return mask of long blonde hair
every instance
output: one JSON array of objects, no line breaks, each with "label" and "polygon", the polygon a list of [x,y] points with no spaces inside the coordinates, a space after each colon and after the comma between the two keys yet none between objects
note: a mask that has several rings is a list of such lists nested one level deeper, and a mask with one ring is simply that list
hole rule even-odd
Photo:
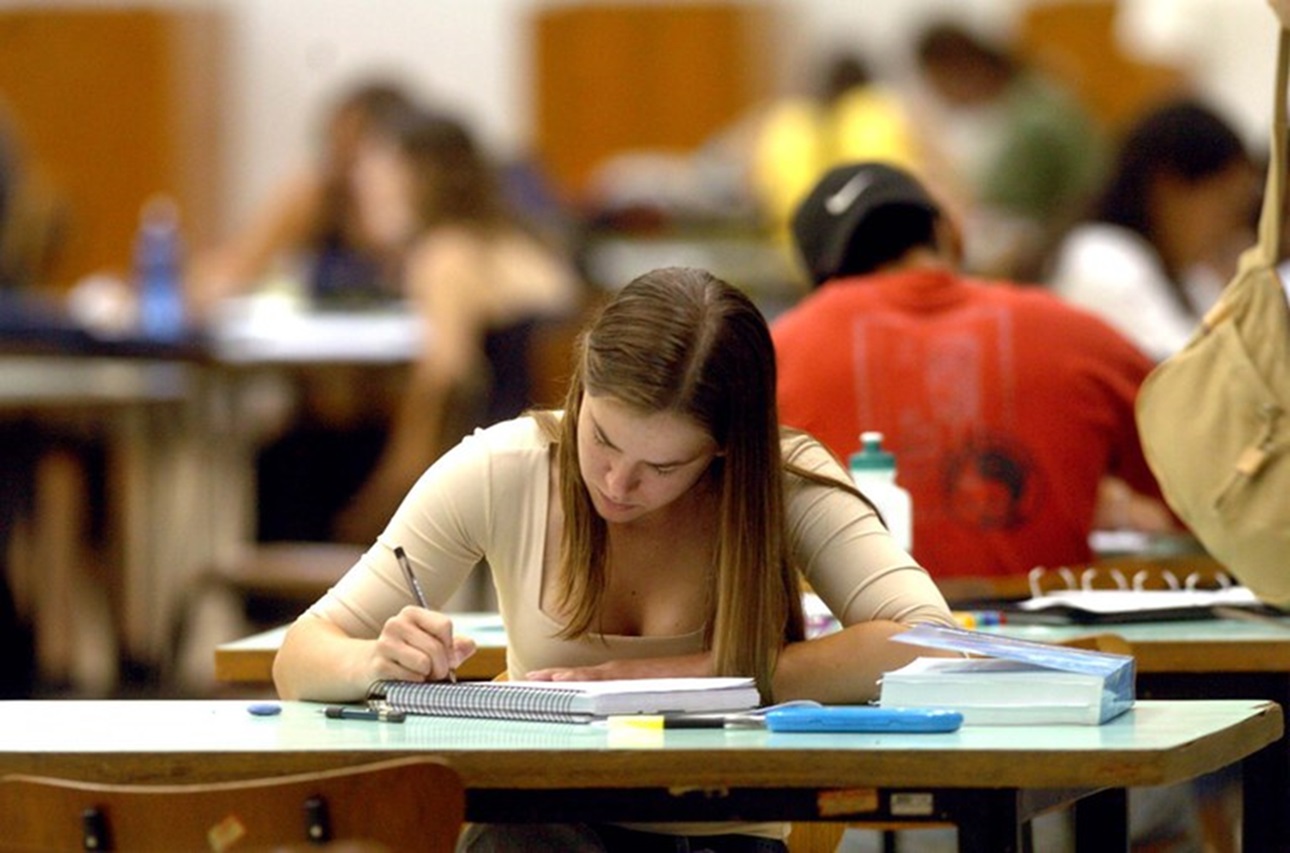
[{"label": "long blonde hair", "polygon": [[579,469],[577,449],[578,413],[585,393],[610,396],[646,412],[673,412],[685,415],[708,430],[722,452],[711,473],[720,494],[713,588],[709,596],[705,642],[713,650],[715,672],[755,676],[764,697],[770,698],[770,681],[781,647],[804,636],[799,581],[789,562],[785,537],[784,476],[775,392],[776,377],[773,345],[763,316],[742,292],[702,270],[666,267],[638,277],[615,296],[578,340],[575,368],[558,431],[559,489],[565,515],[560,566],[563,603],[571,618],[563,636],[577,638],[595,629],[606,584],[607,526],[593,508]]}]

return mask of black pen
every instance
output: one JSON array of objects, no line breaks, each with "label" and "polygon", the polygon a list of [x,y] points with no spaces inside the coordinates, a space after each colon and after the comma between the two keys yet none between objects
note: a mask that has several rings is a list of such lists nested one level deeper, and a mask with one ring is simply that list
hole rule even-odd
[{"label": "black pen", "polygon": [[611,730],[638,730],[691,729],[764,728],[764,723],[759,717],[747,714],[711,715],[678,713],[674,714],[645,714],[611,715],[606,718],[606,725]]},{"label": "black pen", "polygon": [[406,713],[402,711],[353,706],[329,706],[324,709],[325,716],[331,719],[345,719],[397,723],[403,723],[406,717]]},{"label": "black pen", "polygon": [[[395,546],[393,550],[400,567],[419,606],[429,610],[429,605],[422,589],[414,573],[404,550],[401,546]],[[448,673],[448,682],[457,683],[455,668],[450,667]],[[453,654],[450,648],[447,653]]]}]

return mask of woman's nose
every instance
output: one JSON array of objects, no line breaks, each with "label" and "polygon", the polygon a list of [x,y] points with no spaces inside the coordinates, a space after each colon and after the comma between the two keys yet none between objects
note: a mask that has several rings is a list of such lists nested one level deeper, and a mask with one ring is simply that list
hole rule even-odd
[{"label": "woman's nose", "polygon": [[606,478],[606,489],[610,497],[616,500],[628,496],[635,486],[634,470],[632,466],[619,463],[611,462],[608,467]]}]

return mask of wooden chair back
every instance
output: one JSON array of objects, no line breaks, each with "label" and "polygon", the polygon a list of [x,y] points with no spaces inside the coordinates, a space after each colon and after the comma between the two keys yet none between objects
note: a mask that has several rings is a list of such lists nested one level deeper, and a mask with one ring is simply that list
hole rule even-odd
[{"label": "wooden chair back", "polygon": [[9,776],[0,781],[0,851],[114,850],[145,851],[213,851],[294,850],[319,845],[348,850],[417,850],[447,853],[454,850],[464,819],[464,790],[456,771],[434,758],[406,758],[341,769],[289,776],[219,783],[183,785],[108,785],[34,776]]}]

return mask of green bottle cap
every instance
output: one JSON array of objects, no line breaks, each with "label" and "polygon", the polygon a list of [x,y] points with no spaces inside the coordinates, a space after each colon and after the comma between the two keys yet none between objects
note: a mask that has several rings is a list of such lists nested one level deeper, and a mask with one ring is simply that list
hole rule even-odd
[{"label": "green bottle cap", "polygon": [[852,471],[871,471],[894,472],[896,465],[895,455],[882,448],[883,433],[875,431],[867,431],[860,434],[861,449],[849,457],[849,466]]}]

